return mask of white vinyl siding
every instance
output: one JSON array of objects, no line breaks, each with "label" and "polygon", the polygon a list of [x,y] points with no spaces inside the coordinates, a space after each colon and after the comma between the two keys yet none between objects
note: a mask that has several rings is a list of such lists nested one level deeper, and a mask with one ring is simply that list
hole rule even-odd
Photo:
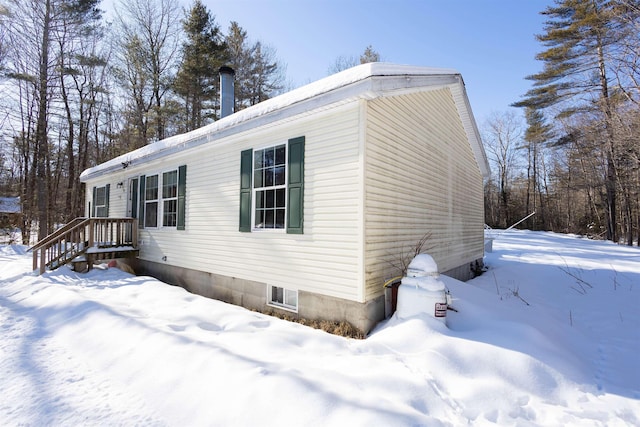
[{"label": "white vinyl siding", "polygon": [[[87,190],[85,196],[85,216],[92,216],[94,211],[93,200],[93,187],[105,187],[109,183],[109,203],[107,215],[110,217],[126,217],[126,199],[127,195],[126,190],[127,177],[124,175],[114,174],[99,180],[90,181],[86,183]],[[122,186],[117,185],[122,182]],[[86,210],[90,207],[91,205],[91,210]]]},{"label": "white vinyl siding", "polygon": [[[189,226],[178,238],[170,228],[140,229],[140,257],[146,260],[269,284],[294,291],[301,290],[353,300],[361,298],[362,281],[361,232],[362,223],[359,131],[360,101],[325,111],[310,113],[290,121],[217,140],[188,151],[172,155],[172,162],[188,165],[188,173],[186,218]],[[268,233],[242,233],[238,231],[240,154],[243,150],[275,146],[298,136],[305,136],[304,234]],[[127,172],[140,175],[162,169],[163,160],[157,160],[140,167],[130,166]]]},{"label": "white vinyl siding", "polygon": [[450,92],[447,88],[420,93],[376,99],[368,104],[365,199],[366,245],[365,249],[366,287],[367,300],[381,294],[383,281],[399,273],[392,266],[426,233],[431,233],[426,245],[442,272],[483,257],[483,194],[481,173],[470,147]]},{"label": "white vinyl siding", "polygon": [[[188,227],[177,236],[174,227],[140,229],[140,258],[147,260],[266,284],[294,292],[303,291],[363,302],[382,294],[384,281],[398,273],[390,266],[426,233],[431,232],[429,246],[441,272],[483,257],[483,200],[482,177],[449,88],[424,92],[349,102],[334,108],[311,111],[264,126],[222,137],[213,136],[208,142],[191,149],[171,154],[171,163],[189,165],[188,182],[186,188],[186,215]],[[261,232],[239,233],[240,161],[242,151],[277,146],[290,139],[305,136],[304,181],[304,234]],[[114,184],[133,176],[150,175],[167,171],[165,158],[128,166],[126,170],[86,182],[89,187],[111,183],[110,216],[124,216],[126,211],[126,191],[115,189]]]}]

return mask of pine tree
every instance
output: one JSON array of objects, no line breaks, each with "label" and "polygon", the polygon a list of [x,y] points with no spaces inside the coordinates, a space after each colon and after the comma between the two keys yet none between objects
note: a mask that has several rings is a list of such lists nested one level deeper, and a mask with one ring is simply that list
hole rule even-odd
[{"label": "pine tree", "polygon": [[534,87],[528,91],[523,100],[512,104],[518,107],[527,107],[542,109],[554,106],[560,107],[560,116],[566,116],[588,111],[600,119],[605,130],[604,135],[603,151],[606,167],[606,216],[607,236],[608,240],[617,240],[616,227],[616,188],[617,184],[615,135],[612,120],[614,108],[614,97],[611,92],[609,75],[611,58],[617,42],[626,29],[620,18],[629,12],[629,8],[625,3],[638,3],[634,1],[624,2],[607,0],[555,0],[555,6],[550,6],[541,13],[549,18],[544,27],[545,33],[536,37],[547,48],[535,57],[544,63],[543,71],[526,78],[534,82]]},{"label": "pine tree", "polygon": [[370,63],[374,62],[378,62],[382,59],[381,58],[379,53],[373,49],[372,45],[368,45],[363,53],[360,57],[360,64]]},{"label": "pine tree", "polygon": [[218,70],[227,60],[227,50],[219,27],[215,22],[214,18],[200,0],[196,0],[183,21],[183,28],[187,39],[182,48],[182,61],[174,85],[175,92],[183,99],[185,132],[203,126],[206,120],[214,118],[219,83],[218,78]]},{"label": "pine tree", "polygon": [[250,91],[249,104],[254,105],[270,98],[277,94],[282,88],[282,77],[281,66],[275,59],[275,50],[265,45],[258,41],[254,45],[252,49],[253,52],[251,73],[249,79],[250,86],[249,87]]},{"label": "pine tree", "polygon": [[282,89],[283,67],[276,59],[274,49],[264,45],[260,42],[250,43],[246,31],[236,22],[231,22],[229,30],[225,40],[229,50],[230,65],[235,70],[235,112],[270,98],[277,94]]},{"label": "pine tree", "polygon": [[330,74],[334,74],[352,67],[362,64],[368,63],[377,62],[381,61],[381,57],[379,53],[373,49],[372,45],[368,45],[365,49],[363,53],[358,57],[354,56],[339,56],[331,67],[329,67],[328,72]]},{"label": "pine tree", "polygon": [[234,111],[239,111],[250,97],[251,92],[249,79],[251,74],[252,60],[253,53],[249,45],[247,33],[237,22],[232,21],[225,39],[230,60],[230,66],[235,70],[235,86],[234,84],[235,100]]}]

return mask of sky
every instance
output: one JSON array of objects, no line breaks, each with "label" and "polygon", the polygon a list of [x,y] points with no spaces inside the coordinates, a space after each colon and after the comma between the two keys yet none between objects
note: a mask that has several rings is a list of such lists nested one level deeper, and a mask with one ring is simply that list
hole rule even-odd
[{"label": "sky", "polygon": [[[358,57],[369,44],[379,53],[383,61],[418,66],[454,68],[462,74],[475,117],[479,127],[494,113],[503,113],[531,87],[531,82],[524,77],[542,70],[542,64],[534,56],[543,49],[534,36],[543,32],[544,17],[539,13],[554,3],[551,0],[285,0],[203,0],[225,34],[231,21],[236,21],[246,31],[250,39],[270,46],[276,50],[277,59],[285,65],[288,84],[294,88],[327,76],[338,57]],[[186,0],[182,0],[186,8],[190,3]]]}]

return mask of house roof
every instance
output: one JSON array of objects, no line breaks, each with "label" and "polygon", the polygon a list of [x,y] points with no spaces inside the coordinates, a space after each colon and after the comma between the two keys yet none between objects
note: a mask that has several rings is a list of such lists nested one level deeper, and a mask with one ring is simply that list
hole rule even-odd
[{"label": "house roof", "polygon": [[320,109],[340,103],[346,103],[358,98],[367,99],[413,91],[420,87],[430,87],[447,86],[451,88],[464,128],[482,174],[487,177],[489,170],[488,162],[460,73],[453,69],[422,67],[384,63],[368,63],[351,68],[265,101],[235,113],[195,130],[158,141],[83,171],[79,179],[84,182],[92,178],[133,165],[159,158],[231,135],[302,114],[309,114]]},{"label": "house roof", "polygon": [[13,214],[21,212],[20,201],[20,197],[0,197],[0,213],[9,213]]}]

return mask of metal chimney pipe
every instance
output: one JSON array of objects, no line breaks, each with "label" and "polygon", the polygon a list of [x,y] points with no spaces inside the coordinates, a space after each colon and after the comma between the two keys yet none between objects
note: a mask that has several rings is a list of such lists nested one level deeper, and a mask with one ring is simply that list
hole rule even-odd
[{"label": "metal chimney pipe", "polygon": [[234,113],[234,106],[235,102],[234,91],[234,79],[235,73],[233,69],[227,66],[224,66],[219,69],[220,79],[220,118],[223,118]]}]

